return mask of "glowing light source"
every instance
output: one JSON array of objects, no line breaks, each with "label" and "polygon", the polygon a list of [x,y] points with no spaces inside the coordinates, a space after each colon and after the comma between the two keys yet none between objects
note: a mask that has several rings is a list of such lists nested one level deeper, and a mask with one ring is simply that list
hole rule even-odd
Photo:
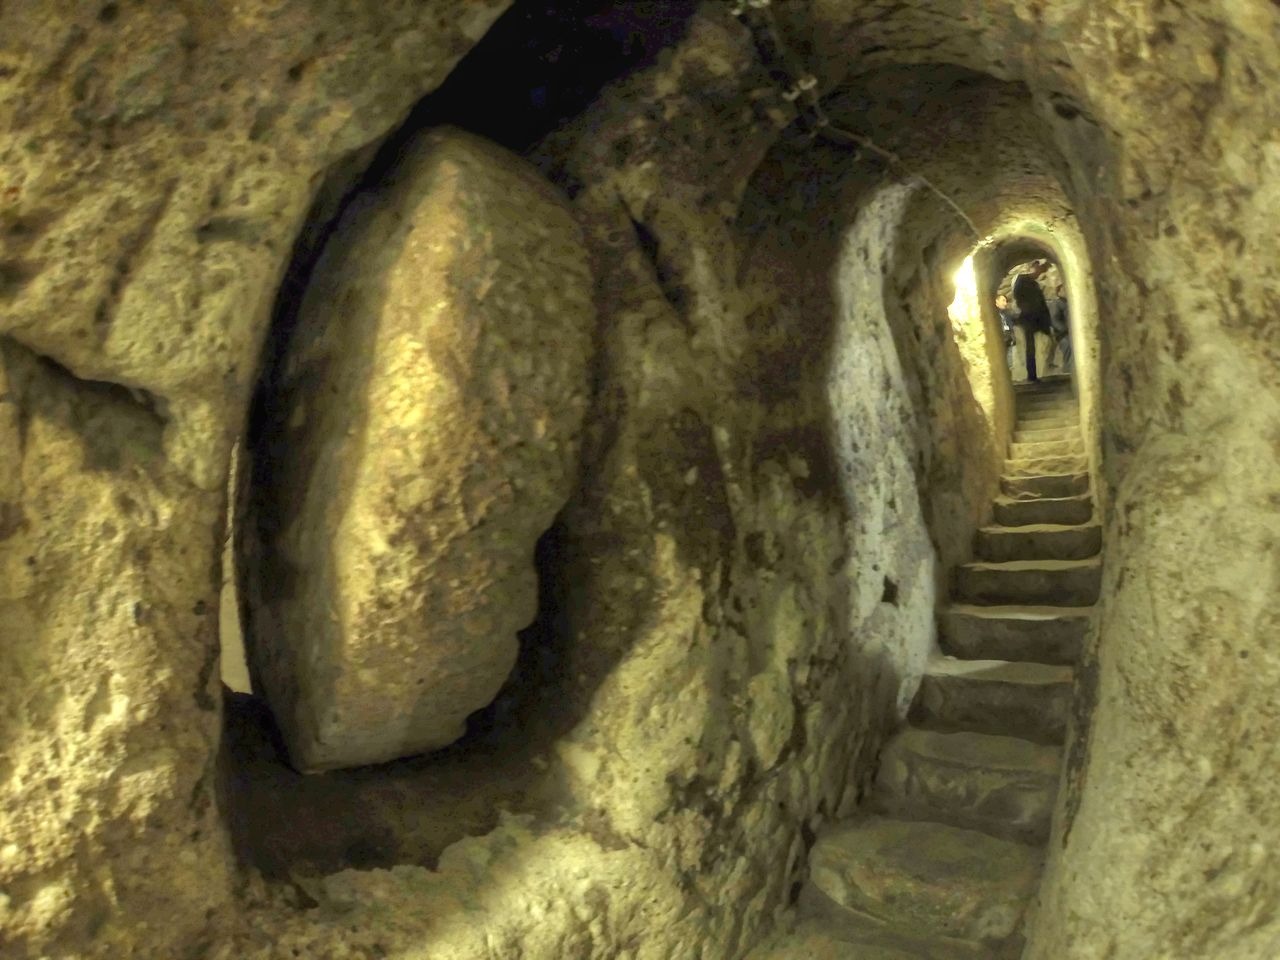
[{"label": "glowing light source", "polygon": [[969,322],[980,320],[980,314],[977,295],[977,280],[974,268],[973,255],[968,255],[952,277],[955,291],[955,298],[948,308],[949,316],[954,327]]},{"label": "glowing light source", "polygon": [[954,341],[962,359],[973,395],[990,423],[994,423],[995,399],[992,357],[1002,355],[992,352],[988,339],[988,331],[983,322],[982,306],[979,301],[977,276],[972,253],[963,262],[953,276],[955,296],[948,309]]}]

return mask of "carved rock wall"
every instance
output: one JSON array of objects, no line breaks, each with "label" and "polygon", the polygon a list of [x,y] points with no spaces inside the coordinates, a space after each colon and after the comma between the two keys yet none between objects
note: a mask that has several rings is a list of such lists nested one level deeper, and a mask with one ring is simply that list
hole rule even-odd
[{"label": "carved rock wall", "polygon": [[[495,831],[453,844],[435,861],[330,873],[307,884],[319,907],[306,916],[263,915],[242,949],[264,957],[283,945],[308,955],[332,946],[410,956],[418,943],[440,958],[508,955],[671,958],[740,956],[766,932],[802,874],[810,830],[856,803],[884,733],[893,726],[931,641],[937,553],[925,515],[932,504],[917,461],[941,457],[935,438],[947,432],[997,450],[948,338],[945,283],[921,299],[901,298],[897,287],[927,276],[909,229],[946,237],[953,215],[905,189],[896,204],[874,201],[893,180],[874,164],[853,165],[844,151],[775,141],[789,108],[762,76],[741,30],[720,10],[695,20],[688,36],[658,67],[614,86],[579,120],[543,143],[534,159],[573,196],[592,254],[600,310],[595,401],[586,426],[581,483],[562,514],[544,589],[561,656],[541,696],[550,703],[537,723],[555,723],[525,767],[509,767],[526,785]],[[954,465],[950,484],[979,486],[991,464]],[[910,354],[918,338],[940,347],[925,361]],[[956,544],[964,518],[947,517],[946,543]],[[939,394],[927,410],[916,403],[925,392]]]},{"label": "carved rock wall", "polygon": [[[421,861],[352,869],[253,875],[236,898],[212,791],[215,568],[225,466],[288,245],[332,163],[379,136],[452,62],[500,5],[299,5],[282,1],[204,16],[124,5],[6,3],[0,16],[6,207],[0,274],[5,382],[0,387],[0,478],[3,649],[6,752],[1,773],[3,945],[17,956],[412,957],[736,957],[754,943],[788,902],[813,825],[856,801],[918,645],[919,594],[868,603],[861,621],[844,571],[927,563],[919,537],[956,550],[962,524],[930,506],[980,486],[984,463],[960,478],[916,470],[919,505],[848,553],[860,515],[849,492],[906,487],[891,458],[868,455],[845,477],[827,379],[840,316],[868,326],[848,339],[904,370],[902,384],[866,383],[865,408],[902,412],[862,434],[897,450],[962,451],[968,417],[960,366],[895,345],[945,342],[945,282],[972,240],[938,203],[919,193],[901,223],[902,275],[918,289],[866,317],[839,309],[831,270],[860,211],[901,174],[862,160],[791,162],[775,139],[792,114],[722,5],[706,5],[683,42],[652,69],[614,87],[537,156],[544,170],[572,196],[587,235],[602,314],[582,479],[561,522],[552,621],[567,645],[554,683],[561,712],[498,827]],[[903,123],[897,149],[962,204],[983,233],[1075,212],[1088,249],[1100,308],[1100,426],[1109,488],[1107,588],[1095,653],[1081,674],[1075,739],[1042,903],[1029,946],[1031,957],[1274,956],[1277,891],[1271,838],[1280,819],[1268,773],[1277,766],[1274,550],[1277,337],[1278,9],[1267,0],[1018,4],[1000,0],[779,4],[784,31],[832,90],[882,66],[950,64],[1026,86],[1024,115],[1047,134],[1016,164],[948,155],[936,138],[965,141],[969,113]]]},{"label": "carved rock wall", "polygon": [[1063,2],[1041,7],[977,0],[951,0],[930,5],[812,3],[819,20],[793,24],[835,75],[885,59],[953,63],[1026,82],[1057,147],[1048,154],[1076,214],[1092,261],[1099,314],[1099,378],[1085,410],[1096,409],[1105,477],[1107,568],[1094,651],[1080,672],[1076,728],[1042,905],[1029,946],[1030,957],[1269,956],[1276,941],[1276,874],[1264,838],[1280,823],[1280,808],[1256,790],[1276,764],[1274,694],[1280,679],[1269,638],[1277,614],[1268,562],[1274,529],[1274,473],[1276,427],[1277,299],[1276,235],[1269,216],[1280,181],[1275,123],[1280,57],[1280,10],[1261,0],[1183,4]]},{"label": "carved rock wall", "polygon": [[333,165],[388,130],[420,95],[437,84],[506,4],[502,2],[364,4],[267,2],[183,5],[19,1],[0,9],[0,470],[0,529],[0,712],[4,741],[0,773],[0,951],[7,956],[178,956],[201,949],[232,899],[235,876],[213,796],[221,698],[217,682],[216,557],[223,520],[228,452],[239,430],[280,276],[311,199]]}]

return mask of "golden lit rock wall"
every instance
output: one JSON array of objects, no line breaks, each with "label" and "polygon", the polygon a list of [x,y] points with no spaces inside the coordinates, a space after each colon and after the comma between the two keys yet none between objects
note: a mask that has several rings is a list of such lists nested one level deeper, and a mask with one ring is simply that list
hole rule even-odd
[{"label": "golden lit rock wall", "polygon": [[94,4],[19,0],[0,9],[0,559],[0,715],[4,744],[0,766],[0,952],[7,956],[173,957],[198,949],[232,896],[231,862],[213,799],[221,700],[217,680],[217,553],[224,514],[227,455],[239,430],[276,290],[298,228],[328,168],[389,129],[421,94],[437,85],[506,4],[502,2],[302,3]]},{"label": "golden lit rock wall", "polygon": [[[584,449],[589,472],[564,519],[560,627],[569,631],[571,725],[539,761],[532,806],[424,864],[253,879],[233,902],[220,824],[210,804],[217,713],[212,615],[226,460],[288,246],[329,165],[377,136],[441,77],[500,4],[482,6],[474,22],[435,18],[478,6],[238,5],[195,18],[172,9],[37,3],[4,5],[4,254],[0,257],[4,366],[0,420],[5,508],[0,518],[5,730],[0,868],[4,946],[17,955],[249,957],[736,957],[764,930],[802,871],[809,827],[856,800],[900,691],[900,663],[877,658],[851,618],[845,564],[909,561],[916,552],[892,532],[846,557],[849,529],[825,384],[835,331],[831,274],[842,234],[883,174],[874,167],[837,218],[828,201],[844,179],[811,163],[763,162],[788,111],[724,8],[708,5],[685,43],[645,76],[606,92],[580,124],[542,149],[543,169],[574,196],[588,233],[608,334],[598,341],[599,387]],[[1100,307],[1101,424],[1110,501],[1102,639],[1081,674],[1077,729],[1032,958],[1273,957],[1276,938],[1276,687],[1274,575],[1277,298],[1277,8],[1266,0],[1013,3],[1002,0],[780,3],[785,30],[831,87],[895,63],[951,63],[1028,85],[1035,119],[1051,132],[1029,184],[1057,172],[1088,244]],[[898,246],[920,250],[901,278],[949,277],[973,239],[924,199]],[[991,162],[932,167],[987,232],[1020,193],[990,191]],[[928,336],[946,316],[909,308],[887,318],[896,337]],[[931,450],[947,417],[930,409],[914,441]],[[888,387],[867,386],[910,416],[924,408]],[[878,608],[877,636],[914,643]],[[942,364],[940,407],[963,375]],[[908,303],[950,303],[935,289]]]}]

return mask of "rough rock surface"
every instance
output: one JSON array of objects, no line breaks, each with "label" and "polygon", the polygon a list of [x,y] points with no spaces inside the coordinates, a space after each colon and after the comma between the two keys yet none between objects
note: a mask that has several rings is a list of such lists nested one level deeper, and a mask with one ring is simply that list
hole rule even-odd
[{"label": "rough rock surface", "polygon": [[[1095,495],[1109,558],[1096,637],[1082,664],[1050,861],[1027,948],[1032,960],[1145,960],[1159,956],[1273,960],[1280,927],[1274,841],[1279,820],[1274,580],[1277,337],[1280,11],[1271,0],[1055,0],[822,0],[772,5],[785,34],[847,126],[871,134],[903,162],[777,131],[795,115],[724,4],[704,4],[684,40],[643,74],[612,86],[539,159],[585,215],[604,320],[583,490],[560,524],[553,662],[539,700],[554,709],[549,745],[528,763],[527,812],[432,857],[377,843],[396,821],[306,813],[340,872],[291,861],[233,902],[211,783],[217,710],[198,711],[215,635],[208,620],[226,461],[290,240],[334,163],[379,134],[446,71],[498,4],[248,2],[218,7],[28,1],[0,12],[5,183],[0,292],[4,330],[60,367],[8,346],[0,415],[0,458],[3,604],[5,688],[0,940],[16,956],[429,957],[735,958],[759,942],[803,875],[808,836],[859,798],[920,641],[906,567],[919,561],[919,517],[940,555],[961,554],[994,471],[1002,401],[978,418],[949,344],[950,278],[977,239],[913,174],[925,175],[956,201],[993,245],[1031,235],[1061,256],[1078,318],[1095,292],[1103,315],[1076,345],[1087,459],[1106,451]],[[897,231],[901,256],[845,332],[835,322],[834,264],[860,209],[899,183],[915,189]],[[879,353],[884,318],[904,376],[866,380],[863,409],[883,411],[855,458],[831,447],[838,415],[826,385],[832,346],[846,333]],[[976,609],[963,613],[966,636],[992,631],[1011,647],[1042,642],[1068,660],[1081,641],[1083,618],[1044,638],[1037,608],[995,624]],[[406,781],[389,805],[404,819],[439,797]],[[899,499],[901,452],[911,451],[918,510]],[[145,111],[101,111],[122,94]],[[979,294],[993,270],[975,256]],[[159,442],[172,469],[148,460]]]},{"label": "rough rock surface", "polygon": [[217,685],[216,560],[224,518],[228,452],[239,431],[280,276],[313,197],[346,156],[386,133],[418,97],[438,84],[505,6],[505,2],[387,2],[374,15],[365,4],[247,0],[230,5],[14,1],[0,7],[0,638],[0,953],[7,957],[176,957],[201,953],[229,915],[236,880],[215,797],[220,698]]},{"label": "rough rock surface", "polygon": [[538,599],[533,547],[566,499],[574,479],[593,332],[592,285],[580,228],[554,189],[516,156],[456,130],[426,133],[401,155],[391,182],[352,201],[316,265],[296,324],[258,401],[267,413],[252,447],[240,566],[246,606],[247,642],[257,687],[271,704],[295,765],[310,770],[374,763],[443,747],[463,735],[466,716],[490,702],[516,661],[516,632],[533,621]]},{"label": "rough rock surface", "polygon": [[[761,73],[748,40],[720,6],[710,6],[678,47],[653,68],[611,87],[581,118],[539,146],[535,157],[571,194],[587,229],[601,315],[596,398],[584,443],[582,487],[560,516],[547,607],[554,656],[544,673],[518,673],[541,705],[532,725],[552,728],[511,776],[527,784],[505,825],[418,862],[377,854],[368,866],[307,883],[320,908],[305,915],[255,917],[241,956],[295,948],[305,955],[327,944],[411,956],[426,929],[432,958],[502,957],[518,950],[536,957],[737,958],[759,941],[802,877],[807,834],[856,803],[887,729],[899,721],[902,689],[928,649],[936,563],[927,514],[942,526],[936,538],[957,553],[982,506],[969,504],[963,491],[993,486],[1001,452],[965,382],[964,361],[950,343],[949,291],[908,241],[894,246],[889,284],[841,287],[871,236],[895,236],[913,224],[944,240],[954,216],[908,191],[907,203],[875,206],[860,233],[857,219],[890,178],[849,163],[845,151],[774,143],[789,108]],[[307,823],[325,823],[322,799],[341,789],[376,793],[353,772],[321,775],[331,793],[283,781],[307,805]],[[376,822],[364,823],[364,837],[331,816],[331,834],[355,850],[399,850]],[[905,308],[898,286],[931,283],[917,310]],[[954,456],[967,445],[988,450],[991,462]],[[837,342],[850,364],[832,364]]]},{"label": "rough rock surface", "polygon": [[1031,847],[941,823],[876,817],[832,827],[819,837],[810,856],[812,892],[853,914],[882,920],[907,918],[910,932],[976,942],[1005,940],[1015,933],[1034,889],[1041,854]]}]

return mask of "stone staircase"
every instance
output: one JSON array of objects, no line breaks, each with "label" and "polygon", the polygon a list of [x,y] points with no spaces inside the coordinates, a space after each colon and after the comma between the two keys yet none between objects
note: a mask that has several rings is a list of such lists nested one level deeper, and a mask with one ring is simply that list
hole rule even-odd
[{"label": "stone staircase", "polygon": [[1022,920],[1039,881],[1058,781],[1075,663],[1100,586],[1101,532],[1093,507],[1087,464],[1069,379],[1017,388],[1017,425],[994,507],[994,523],[976,534],[976,559],[956,571],[952,602],[939,616],[941,654],[929,664],[906,727],[886,744],[872,794],[855,819],[836,824],[819,835],[810,855],[810,879],[801,892],[799,929],[752,954],[753,960],[971,960],[1002,960],[1020,955]]}]

